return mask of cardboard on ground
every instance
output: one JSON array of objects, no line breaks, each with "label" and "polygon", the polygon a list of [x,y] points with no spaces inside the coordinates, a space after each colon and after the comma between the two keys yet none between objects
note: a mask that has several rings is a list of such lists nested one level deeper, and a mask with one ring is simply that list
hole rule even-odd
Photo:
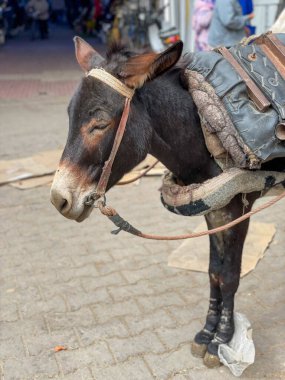
[{"label": "cardboard on ground", "polygon": [[[186,240],[175,250],[171,253],[168,259],[168,266],[179,268],[208,273],[209,257],[209,236],[201,236],[203,237]],[[249,231],[245,243],[243,252],[241,276],[244,276],[253,270],[256,266],[258,262],[264,255],[266,250],[272,241],[276,231],[274,224],[257,222],[250,222]],[[207,229],[206,223],[201,223],[193,232],[199,232]]]},{"label": "cardboard on ground", "polygon": [[[53,177],[63,150],[55,150],[51,151],[42,152],[30,157],[12,160],[6,160],[0,161],[0,185],[8,184],[19,189],[28,189],[44,185],[49,185],[52,181]],[[137,166],[129,173],[124,176],[121,181],[124,182],[135,178],[145,169],[154,163],[155,158],[149,155],[148,155],[146,159]],[[149,176],[158,176],[163,174],[166,168],[160,163],[147,174]]]}]

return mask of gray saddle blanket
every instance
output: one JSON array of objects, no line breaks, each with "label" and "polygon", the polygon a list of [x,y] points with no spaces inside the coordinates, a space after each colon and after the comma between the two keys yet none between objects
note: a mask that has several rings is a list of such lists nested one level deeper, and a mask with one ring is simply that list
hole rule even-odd
[{"label": "gray saddle blanket", "polygon": [[[202,75],[209,84],[213,87],[216,94],[222,102],[238,134],[243,142],[256,157],[260,163],[280,157],[285,157],[285,141],[278,139],[275,132],[277,124],[285,123],[285,79],[281,72],[275,66],[261,48],[253,42],[247,45],[239,44],[229,49],[230,52],[235,59],[246,72],[263,93],[271,105],[262,112],[256,106],[255,102],[249,97],[246,83],[230,63],[220,53],[215,51],[196,53],[192,55],[192,59],[188,67],[188,70],[194,71]],[[276,36],[281,43],[285,46],[285,34],[277,34]],[[248,160],[244,151],[244,162],[236,165],[242,167],[251,167],[245,163]],[[232,157],[232,159],[236,162],[235,157]]]}]

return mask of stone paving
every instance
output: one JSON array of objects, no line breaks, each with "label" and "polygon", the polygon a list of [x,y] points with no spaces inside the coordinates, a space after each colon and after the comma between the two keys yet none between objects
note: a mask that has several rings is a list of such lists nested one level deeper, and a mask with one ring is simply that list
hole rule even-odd
[{"label": "stone paving", "polygon": [[[164,379],[187,380],[230,379],[234,378],[224,366],[214,370],[207,369],[200,360],[191,356],[190,345],[194,335],[202,326],[207,309],[209,288],[207,275],[167,267],[167,256],[180,243],[143,241],[123,233],[117,236],[110,235],[112,224],[95,211],[86,222],[79,224],[62,218],[49,202],[49,187],[43,187],[22,191],[4,185],[0,190],[0,242],[1,264],[0,297],[0,371],[2,379],[9,380],[62,379],[71,380],[133,380]],[[236,301],[236,310],[245,313],[252,323],[256,352],[256,362],[243,373],[242,379],[285,379],[285,293],[284,218],[285,202],[283,201],[253,219],[276,223],[277,232],[273,242],[255,271],[242,280]],[[0,160],[27,156],[42,150],[55,149],[64,146],[67,130],[66,106],[69,94],[37,95],[33,93],[21,99],[12,94],[0,103]],[[109,201],[124,216],[144,231],[157,233],[191,231],[202,218],[185,218],[170,214],[160,206],[158,188],[161,181],[157,178],[142,179],[140,185],[114,188],[109,195]],[[37,80],[41,73],[39,61],[43,59],[46,48],[35,41],[37,63],[25,53],[24,45],[29,49],[28,41],[11,41],[0,54],[1,83],[7,73],[8,80],[20,80],[16,57],[17,51],[30,80]],[[79,70],[69,62],[72,57],[71,35],[65,31],[55,48],[50,41],[47,50],[58,54],[58,65],[45,65],[43,75],[58,83],[61,79],[57,69],[69,65],[69,75],[63,75],[64,80],[71,81],[81,76]],[[11,65],[2,65],[1,56],[11,60]],[[55,346],[65,346],[66,350],[55,352]],[[66,50],[65,57],[61,56],[61,47]]]}]

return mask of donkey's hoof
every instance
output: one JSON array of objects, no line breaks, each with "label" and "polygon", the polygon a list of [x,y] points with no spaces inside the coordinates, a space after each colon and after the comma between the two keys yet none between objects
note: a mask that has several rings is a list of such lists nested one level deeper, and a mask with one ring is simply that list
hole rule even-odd
[{"label": "donkey's hoof", "polygon": [[221,365],[219,357],[215,355],[211,354],[208,352],[206,352],[206,353],[203,360],[204,364],[209,368],[215,368],[220,366]]},{"label": "donkey's hoof", "polygon": [[205,354],[207,350],[207,345],[205,344],[201,344],[197,343],[194,341],[191,346],[191,352],[194,357],[204,358]]}]

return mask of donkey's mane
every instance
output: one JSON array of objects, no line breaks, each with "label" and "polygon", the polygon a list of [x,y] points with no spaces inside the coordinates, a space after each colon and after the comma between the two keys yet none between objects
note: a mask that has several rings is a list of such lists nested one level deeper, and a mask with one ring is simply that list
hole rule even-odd
[{"label": "donkey's mane", "polygon": [[[123,56],[127,59],[138,55],[143,54],[151,53],[152,51],[148,49],[135,50],[131,50],[130,47],[125,44],[121,42],[113,42],[108,49],[106,53],[106,57],[109,62],[112,58],[119,55]],[[189,64],[192,58],[192,55],[188,53],[185,53],[179,60],[171,69],[166,72],[168,73],[174,70],[184,70]]]},{"label": "donkey's mane", "polygon": [[134,50],[132,51],[127,45],[122,43],[123,42],[112,42],[108,49],[106,53],[106,58],[109,60],[111,60],[113,56],[119,54],[124,56],[127,58],[129,58],[136,55],[144,53],[145,51]]}]

